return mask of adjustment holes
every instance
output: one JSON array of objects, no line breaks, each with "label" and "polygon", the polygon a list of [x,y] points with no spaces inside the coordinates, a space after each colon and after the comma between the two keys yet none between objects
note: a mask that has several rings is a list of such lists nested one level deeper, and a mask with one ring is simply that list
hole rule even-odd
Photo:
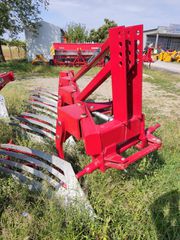
[{"label": "adjustment holes", "polygon": [[122,42],[119,42],[119,46],[122,47]]},{"label": "adjustment holes", "polygon": [[136,50],[137,55],[140,53],[139,49]]},{"label": "adjustment holes", "polygon": [[138,29],[136,32],[137,37],[138,36],[140,35],[140,31]]},{"label": "adjustment holes", "polygon": [[121,68],[122,66],[122,62],[120,60],[119,65]]},{"label": "adjustment holes", "polygon": [[140,40],[137,40],[137,45],[140,45]]},{"label": "adjustment holes", "polygon": [[121,53],[120,51],[119,56],[122,57],[122,52]]}]

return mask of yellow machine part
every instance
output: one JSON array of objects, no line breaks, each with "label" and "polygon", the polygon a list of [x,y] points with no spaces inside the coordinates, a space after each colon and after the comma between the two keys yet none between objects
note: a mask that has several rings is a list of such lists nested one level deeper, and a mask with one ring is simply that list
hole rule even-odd
[{"label": "yellow machine part", "polygon": [[42,55],[44,54],[38,54],[40,55],[36,55],[36,56],[32,61],[32,63],[33,65],[38,64],[48,64],[48,60]]},{"label": "yellow machine part", "polygon": [[166,62],[171,62],[172,61],[171,54],[172,53],[166,52],[165,52],[163,57],[163,61]]},{"label": "yellow machine part", "polygon": [[159,53],[158,59],[161,61],[163,61],[164,55],[165,52],[160,52],[162,53]]},{"label": "yellow machine part", "polygon": [[176,62],[180,63],[180,51],[178,51],[176,55],[175,60]]},{"label": "yellow machine part", "polygon": [[173,61],[180,62],[180,50],[178,53],[177,51],[169,52],[168,51],[166,52],[164,51],[160,53],[158,57],[159,60],[166,62],[171,62]]},{"label": "yellow machine part", "polygon": [[53,46],[51,46],[50,51],[50,55],[53,56],[55,55],[55,50]]}]

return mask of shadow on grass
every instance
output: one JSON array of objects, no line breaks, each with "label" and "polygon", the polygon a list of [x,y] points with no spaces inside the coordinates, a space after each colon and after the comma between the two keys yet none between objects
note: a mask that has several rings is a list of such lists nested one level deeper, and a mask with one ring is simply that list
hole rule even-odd
[{"label": "shadow on grass", "polygon": [[167,193],[159,197],[150,207],[153,221],[156,228],[157,234],[157,239],[160,240],[176,240],[180,239],[180,213],[179,211],[180,193],[177,189]]}]

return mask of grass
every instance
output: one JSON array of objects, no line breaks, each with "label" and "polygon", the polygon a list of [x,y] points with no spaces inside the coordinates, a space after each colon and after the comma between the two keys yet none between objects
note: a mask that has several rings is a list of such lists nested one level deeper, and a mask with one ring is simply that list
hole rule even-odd
[{"label": "grass", "polygon": [[[99,240],[180,240],[180,216],[179,212],[180,186],[180,166],[179,162],[180,156],[179,148],[180,130],[179,119],[160,116],[158,120],[161,124],[161,128],[157,131],[157,135],[163,139],[163,148],[159,151],[151,154],[129,168],[127,173],[111,169],[104,174],[97,171],[90,175],[85,176],[80,182],[89,199],[98,217],[96,220],[89,219],[85,212],[70,208],[65,208],[53,198],[48,198],[45,192],[41,192],[33,193],[24,186],[18,183],[11,178],[1,175],[0,180],[0,212],[1,216],[0,225],[0,239],[15,240],[29,239],[38,240],[45,239],[50,240],[82,240],[86,239]],[[6,86],[3,93],[7,100],[10,114],[16,115],[28,107],[23,100],[27,99],[28,93],[26,87],[26,82],[18,81]],[[52,152],[52,148],[51,144],[42,145],[35,144],[20,138],[16,131],[5,123],[0,123],[0,142],[7,142],[12,136],[16,144],[28,145],[47,151]],[[171,92],[178,80],[174,79],[168,83],[169,79],[175,78],[173,74],[169,75],[156,71],[144,70],[150,75],[155,78],[146,80],[164,89],[168,92]],[[77,169],[83,166],[90,160],[85,154],[82,143],[80,141],[71,156]],[[146,114],[146,120],[148,125],[154,124],[157,120],[148,106],[144,106],[144,111]],[[29,212],[27,217],[22,216],[22,212]]]},{"label": "grass", "polygon": [[145,78],[145,81],[147,81],[156,85],[160,89],[164,90],[170,93],[174,93],[179,94],[180,92],[180,88],[177,88],[176,84],[180,82],[180,78],[179,74],[173,73],[167,72],[169,71],[157,70],[150,69],[146,67],[144,67],[144,73],[149,75],[152,77],[150,78]]},{"label": "grass", "polygon": [[[69,67],[58,66],[40,65],[33,65],[25,60],[20,61],[16,60],[18,61],[9,61],[4,63],[0,63],[0,72],[5,72],[12,71],[14,72],[17,79],[19,80],[31,77],[32,79],[33,75],[35,77],[39,76],[44,77],[56,77],[58,76],[60,71],[64,70],[68,70],[70,69],[75,71],[76,72],[81,68],[73,67],[69,68]],[[87,75],[91,76],[97,72],[98,67],[96,67],[88,72]]]}]

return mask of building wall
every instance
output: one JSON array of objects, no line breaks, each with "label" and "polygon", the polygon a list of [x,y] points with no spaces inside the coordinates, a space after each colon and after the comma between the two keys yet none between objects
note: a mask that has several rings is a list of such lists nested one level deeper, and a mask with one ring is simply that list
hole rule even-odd
[{"label": "building wall", "polygon": [[[148,39],[149,35],[149,32],[146,32],[146,30],[143,34],[143,48],[144,48],[150,44],[151,42],[150,43],[151,39]],[[150,34],[153,36],[156,36],[157,30],[153,30],[155,31],[151,31]]]},{"label": "building wall", "polygon": [[25,30],[25,35],[27,47],[27,55],[28,61],[30,61],[35,58],[37,54],[43,54],[45,58],[50,59],[50,48],[53,42],[61,42],[62,38],[61,33],[61,29],[58,27],[52,24],[42,21],[39,28],[38,27],[37,34],[36,34],[28,30]]},{"label": "building wall", "polygon": [[[160,26],[154,29],[146,30],[144,31],[143,38],[143,46],[144,48],[150,44],[153,44],[153,46],[156,46],[156,36],[157,38],[157,47],[159,46],[166,50],[168,49],[173,50],[180,50],[180,25],[178,24],[171,24],[168,26]],[[158,34],[158,38],[157,36]]]},{"label": "building wall", "polygon": [[[180,38],[176,37],[160,36],[159,35],[158,42],[158,47],[160,47],[165,50],[180,50]],[[156,35],[147,35],[146,38],[146,45],[148,46],[149,44],[153,44],[154,47],[155,45],[156,39]]]}]

